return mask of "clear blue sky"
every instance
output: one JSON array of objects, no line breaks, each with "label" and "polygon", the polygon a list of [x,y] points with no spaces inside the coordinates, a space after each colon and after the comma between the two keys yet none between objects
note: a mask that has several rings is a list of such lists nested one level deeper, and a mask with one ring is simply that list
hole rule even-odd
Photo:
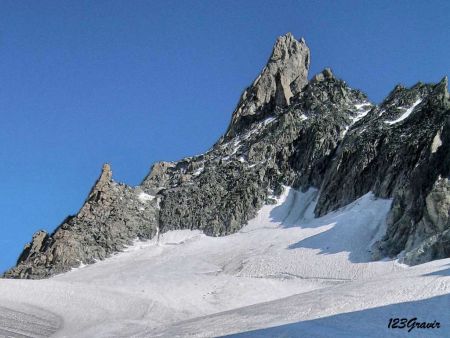
[{"label": "clear blue sky", "polygon": [[276,37],[290,31],[298,38],[304,36],[311,50],[311,76],[328,66],[351,85],[366,92],[377,103],[398,83],[411,85],[418,81],[436,82],[450,71],[450,1],[442,1],[180,1],[4,1],[0,3],[0,232],[0,271],[12,265],[25,244],[37,229],[53,230],[66,216],[77,212],[105,162],[111,162],[115,179],[133,185],[139,184],[153,162],[160,160],[175,160],[207,150],[224,131],[241,92],[257,75],[266,62]]}]

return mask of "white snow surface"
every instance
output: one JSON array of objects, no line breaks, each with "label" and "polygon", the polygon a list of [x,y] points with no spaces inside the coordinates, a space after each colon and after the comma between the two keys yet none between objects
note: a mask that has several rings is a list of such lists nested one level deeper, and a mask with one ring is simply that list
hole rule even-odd
[{"label": "white snow surface", "polygon": [[355,106],[356,112],[356,116],[352,118],[352,124],[353,124],[360,120],[364,117],[370,112],[373,107],[373,106],[369,101],[368,103],[367,101],[360,104],[356,104]]},{"label": "white snow surface", "polygon": [[143,203],[145,203],[154,199],[155,197],[155,196],[147,194],[148,193],[141,192],[138,196],[139,201]]},{"label": "white snow surface", "polygon": [[[275,205],[266,205],[240,232],[224,237],[207,237],[201,231],[180,230],[161,234],[159,241],[136,242],[124,251],[105,260],[46,280],[0,280],[0,336],[25,337],[44,337],[52,334],[56,337],[211,337],[225,335],[248,337],[317,337],[450,336],[450,319],[448,312],[450,301],[450,259],[436,261],[413,267],[403,265],[394,260],[370,261],[370,247],[385,232],[385,220],[392,201],[376,198],[370,193],[341,209],[319,218],[314,218],[313,214],[318,192],[314,188],[302,193],[287,187]],[[386,328],[390,317],[417,317],[418,321],[440,321],[441,329],[415,329],[408,334],[406,330]]]},{"label": "white snow surface", "polygon": [[303,121],[308,120],[308,118],[305,114],[301,114],[300,117],[301,120]]},{"label": "white snow surface", "polygon": [[405,110],[405,111],[400,117],[395,120],[391,121],[385,121],[385,123],[392,125],[400,122],[404,120],[409,117],[412,112],[414,111],[415,107],[421,103],[422,101],[422,99],[420,98],[415,101],[412,106]]},{"label": "white snow surface", "polygon": [[204,170],[204,166],[202,166],[200,167],[194,171],[193,176],[197,176],[201,174]]}]

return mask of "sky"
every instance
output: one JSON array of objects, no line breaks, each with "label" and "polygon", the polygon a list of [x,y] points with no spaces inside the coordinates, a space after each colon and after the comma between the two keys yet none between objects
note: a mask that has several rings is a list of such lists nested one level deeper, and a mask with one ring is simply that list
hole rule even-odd
[{"label": "sky", "polygon": [[266,63],[277,36],[292,32],[296,38],[304,37],[311,50],[310,78],[327,66],[352,87],[363,90],[373,102],[379,103],[399,83],[410,86],[419,81],[436,82],[450,73],[450,1],[401,1],[293,1],[215,1],[9,1],[1,0],[0,8],[0,272],[13,265],[19,254],[34,232],[42,228],[51,232],[69,215],[78,211],[99,174],[103,163],[111,163],[115,180],[137,186],[156,160],[175,160],[206,151],[224,132],[241,93],[257,76]]}]

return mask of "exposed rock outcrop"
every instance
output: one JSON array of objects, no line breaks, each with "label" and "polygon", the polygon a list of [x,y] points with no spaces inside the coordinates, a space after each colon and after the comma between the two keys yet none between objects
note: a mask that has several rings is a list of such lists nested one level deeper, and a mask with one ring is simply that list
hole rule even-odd
[{"label": "exposed rock outcrop", "polygon": [[271,114],[277,107],[286,107],[290,104],[292,97],[299,93],[308,81],[307,79],[310,61],[310,52],[303,38],[298,42],[290,32],[284,36],[278,38],[273,48],[272,54],[262,72],[255,80],[252,85],[245,90],[235,110],[232,115],[232,120],[224,138],[229,138],[234,136],[248,125],[255,121],[263,119],[267,114]]},{"label": "exposed rock outcrop", "polygon": [[26,245],[15,267],[5,273],[5,277],[14,278],[42,278],[67,271],[82,264],[89,264],[105,258],[111,254],[120,250],[137,238],[151,238],[156,232],[157,217],[156,208],[156,201],[145,197],[144,192],[139,188],[132,188],[112,181],[112,173],[109,165],[105,164],[99,178],[89,194],[87,199],[77,215],[69,217],[50,235],[43,231],[39,231],[34,235],[31,243]]}]

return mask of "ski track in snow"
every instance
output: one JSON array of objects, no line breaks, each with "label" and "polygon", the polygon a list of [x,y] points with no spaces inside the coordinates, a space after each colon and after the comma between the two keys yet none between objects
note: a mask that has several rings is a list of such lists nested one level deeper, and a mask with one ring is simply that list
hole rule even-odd
[{"label": "ski track in snow", "polygon": [[[391,205],[391,200],[378,199],[369,193],[344,208],[319,218],[314,218],[313,212],[318,192],[313,188],[303,193],[287,188],[275,205],[264,206],[253,220],[236,234],[224,237],[207,237],[199,231],[180,230],[162,234],[159,241],[136,242],[124,251],[105,260],[46,280],[0,280],[0,337],[45,337],[52,334],[56,337],[207,337],[235,334],[239,337],[327,337],[434,336],[450,336],[450,317],[445,314],[450,305],[450,259],[435,261],[414,267],[408,267],[393,260],[371,261],[370,247],[385,232],[385,219]],[[441,321],[441,329],[421,331],[417,328],[413,331],[386,329],[390,317],[416,317],[420,320]]]}]

